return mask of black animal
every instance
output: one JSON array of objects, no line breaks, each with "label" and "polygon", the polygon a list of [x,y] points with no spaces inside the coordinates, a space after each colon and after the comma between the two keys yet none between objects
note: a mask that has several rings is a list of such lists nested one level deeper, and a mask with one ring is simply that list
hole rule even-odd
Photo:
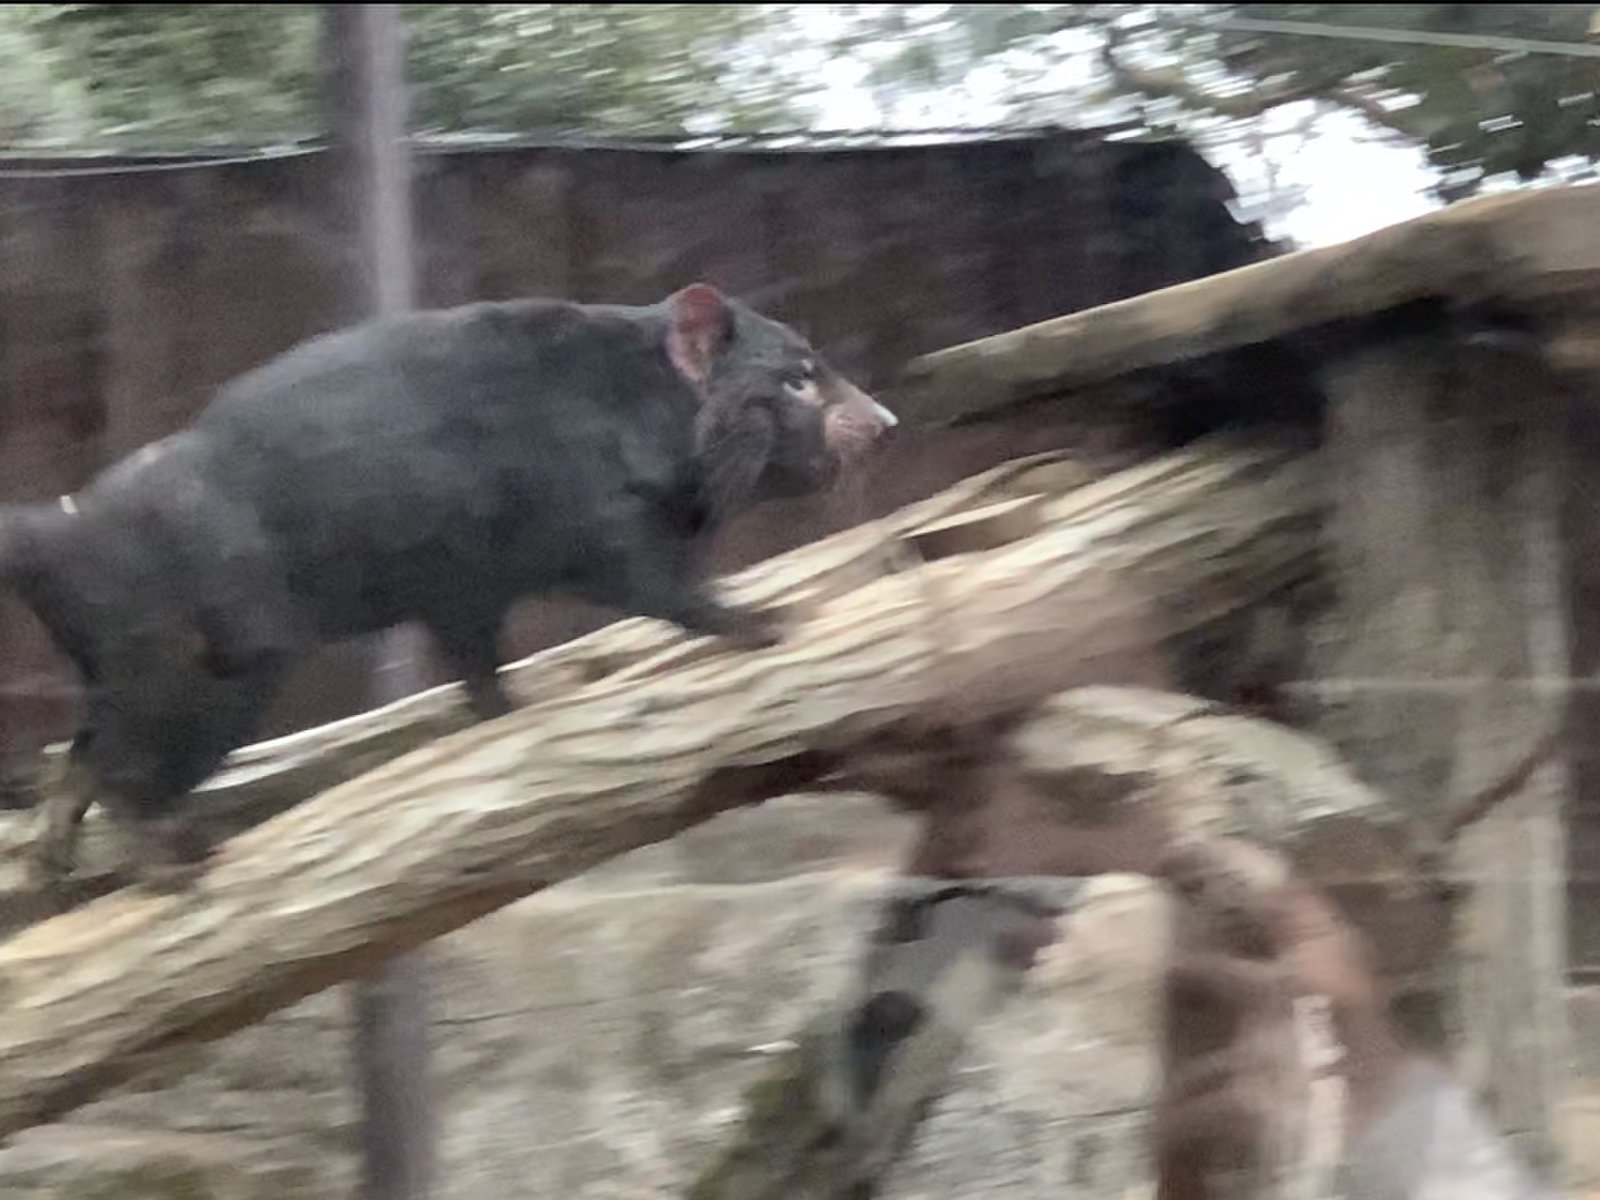
[{"label": "black animal", "polygon": [[69,753],[70,799],[51,812],[36,862],[51,878],[70,870],[78,822],[96,799],[134,835],[151,872],[204,858],[181,819],[180,801],[250,737],[290,664],[314,646],[415,620],[424,625],[485,719],[510,708],[497,676],[501,623],[520,598],[558,591],[752,647],[778,640],[767,614],[724,607],[692,579],[693,544],[734,511],[761,498],[823,489],[896,423],[893,415],[830,368],[800,334],[701,283],[649,307],[591,306],[542,300],[484,303],[381,320],[310,340],[226,386],[188,428],[111,467],[83,491],[56,504],[12,507],[0,515],[0,577],[36,614],[85,682],[86,717]]}]

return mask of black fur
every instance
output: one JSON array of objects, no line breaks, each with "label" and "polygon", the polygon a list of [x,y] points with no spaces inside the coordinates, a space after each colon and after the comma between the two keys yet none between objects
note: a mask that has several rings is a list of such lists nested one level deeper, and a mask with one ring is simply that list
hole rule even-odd
[{"label": "black fur", "polygon": [[[598,307],[546,301],[479,304],[376,322],[311,340],[226,386],[190,427],[114,466],[64,505],[8,510],[0,543],[0,582],[20,592],[82,674],[88,707],[72,756],[91,772],[97,797],[127,815],[161,820],[253,732],[289,665],[314,646],[416,620],[427,627],[483,717],[509,708],[497,680],[501,623],[518,599],[561,590],[625,613],[652,616],[751,645],[776,640],[766,617],[721,606],[691,579],[691,550],[697,539],[752,500],[821,488],[893,419],[822,364],[799,334],[698,284],[651,308]],[[808,363],[818,385],[803,386]]]}]

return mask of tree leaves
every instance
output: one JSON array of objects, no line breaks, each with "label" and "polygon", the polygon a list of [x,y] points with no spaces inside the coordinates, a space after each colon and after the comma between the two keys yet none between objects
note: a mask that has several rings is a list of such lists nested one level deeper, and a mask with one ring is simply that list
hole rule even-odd
[{"label": "tree leaves", "polygon": [[[0,61],[0,131],[19,141],[46,130],[73,141],[137,145],[143,149],[300,140],[322,133],[318,13],[315,5],[152,4],[0,5],[0,49],[17,48]],[[681,132],[692,115],[714,107],[766,120],[782,109],[773,97],[746,98],[725,87],[727,55],[762,19],[758,6],[731,4],[406,4],[414,125],[420,129],[525,132]]]},{"label": "tree leaves", "polygon": [[[1248,131],[1256,114],[1308,99],[1358,112],[1377,127],[1424,144],[1451,192],[1469,191],[1489,175],[1536,178],[1552,164],[1600,151],[1600,59],[1230,29],[1225,19],[1498,35],[1589,45],[1600,8],[1583,4],[931,4],[819,6],[803,21],[794,5],[690,4],[407,4],[415,127],[434,132],[669,134],[710,127],[744,130],[804,124],[826,90],[828,57],[853,59],[885,125],[925,123],[928,112],[951,112],[945,123],[1087,123],[1135,115],[1157,128]],[[17,4],[0,6],[0,140],[131,144],[146,149],[296,140],[320,134],[319,22],[313,5]]]},{"label": "tree leaves", "polygon": [[[1266,110],[1311,100],[1357,112],[1379,128],[1426,145],[1432,162],[1446,172],[1447,190],[1468,191],[1487,177],[1509,173],[1530,180],[1565,157],[1593,158],[1600,149],[1600,59],[1364,40],[1356,28],[1511,36],[1524,39],[1586,44],[1600,8],[1582,4],[1250,4],[1228,5],[1145,4],[946,5],[840,6],[847,31],[834,42],[838,51],[871,55],[871,81],[880,94],[917,89],[958,90],[986,66],[1005,63],[1007,118],[1022,121],[1094,121],[1105,98],[1119,98],[1152,126],[1197,131],[1228,121],[1240,132]],[[1349,38],[1230,30],[1227,18],[1352,28]],[[1068,84],[1072,59],[1080,60],[1076,76],[1100,82]],[[1068,31],[1088,36],[1088,42],[1064,38]]]}]

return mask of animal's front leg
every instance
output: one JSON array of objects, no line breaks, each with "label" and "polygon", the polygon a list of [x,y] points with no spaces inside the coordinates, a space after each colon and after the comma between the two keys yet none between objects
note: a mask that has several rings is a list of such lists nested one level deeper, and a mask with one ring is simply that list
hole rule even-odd
[{"label": "animal's front leg", "polygon": [[745,650],[757,650],[782,643],[782,628],[777,615],[757,608],[735,608],[719,601],[697,579],[691,567],[691,543],[653,530],[618,543],[606,571],[596,571],[590,580],[590,599],[625,612],[669,622],[689,632],[723,638]]},{"label": "animal's front leg", "polygon": [[759,649],[773,646],[782,641],[783,630],[778,616],[766,610],[730,606],[718,600],[690,575],[681,547],[667,541],[653,548],[639,547],[619,573],[618,594],[603,598],[626,611],[671,622],[688,632],[719,637],[742,649]]},{"label": "animal's front leg", "polygon": [[643,610],[645,614],[674,622],[689,631],[719,637],[742,649],[762,649],[778,645],[783,639],[783,626],[776,614],[761,609],[728,606],[694,588],[679,596],[666,598],[654,611]]}]

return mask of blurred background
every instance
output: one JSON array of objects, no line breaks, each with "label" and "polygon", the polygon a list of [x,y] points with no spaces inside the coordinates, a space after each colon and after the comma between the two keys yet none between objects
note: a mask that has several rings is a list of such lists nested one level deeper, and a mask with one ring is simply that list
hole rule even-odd
[{"label": "blurred background", "polygon": [[[642,304],[703,278],[792,324],[893,407],[906,365],[923,354],[1302,249],[1327,247],[1481,194],[1593,183],[1600,146],[1600,6],[1574,4],[1299,5],[1123,4],[406,4],[404,18],[415,301],[428,306],[529,295]],[[188,421],[224,381],[365,310],[350,283],[363,270],[336,146],[329,13],[341,5],[0,4],[0,502],[54,498]],[[870,798],[786,797],[629,856],[430,945],[441,1197],[660,1195],[659,1179],[688,1180],[731,1131],[740,1094],[789,1036],[849,985],[882,882],[917,836],[913,822]],[[66,1195],[236,1200],[351,1195],[361,1120],[349,1011],[325,992],[0,1150],[0,1200]],[[898,1181],[893,1196],[1098,1197],[1131,1173],[1148,1087],[1158,954],[1117,975],[1160,938],[1150,909],[1114,895],[1081,927],[1060,968],[990,1042]],[[1065,446],[1099,471],[1147,461],[1152,447],[1062,405],[954,428],[907,428],[859,494],[784,501],[740,517],[713,546],[713,567],[729,571],[895,509],[1020,455]],[[1600,758],[1576,738],[1556,897],[1536,918],[1565,947],[1576,1022],[1600,1023]],[[29,612],[0,596],[0,774],[75,729],[80,687]],[[1148,385],[1197,423],[1155,440],[1187,441],[1215,414],[1289,408],[1313,425],[1321,403],[1305,363],[1272,350],[1181,365]],[[1600,719],[1600,631],[1593,487],[1575,471],[1566,537],[1574,726]],[[282,735],[372,707],[370,647],[339,647],[303,666],[262,732]],[[505,649],[522,656],[606,624],[612,616],[551,598],[521,609]],[[1243,694],[1223,669],[1175,683],[1226,704]],[[1066,1079],[1051,1065],[1092,1047]],[[421,662],[417,686],[447,678]]]},{"label": "blurred background", "polygon": [[[1183,133],[1236,181],[1242,210],[1265,221],[1271,233],[1309,246],[1351,236],[1478,189],[1592,177],[1600,67],[1591,5],[1141,5],[1135,4],[833,5],[417,5],[406,5],[415,131],[433,139],[592,135],[664,137],[773,130],[917,131],[1055,126]],[[261,148],[317,138],[323,128],[318,80],[319,26],[316,5],[13,5],[0,9],[0,146],[33,153]]]}]

